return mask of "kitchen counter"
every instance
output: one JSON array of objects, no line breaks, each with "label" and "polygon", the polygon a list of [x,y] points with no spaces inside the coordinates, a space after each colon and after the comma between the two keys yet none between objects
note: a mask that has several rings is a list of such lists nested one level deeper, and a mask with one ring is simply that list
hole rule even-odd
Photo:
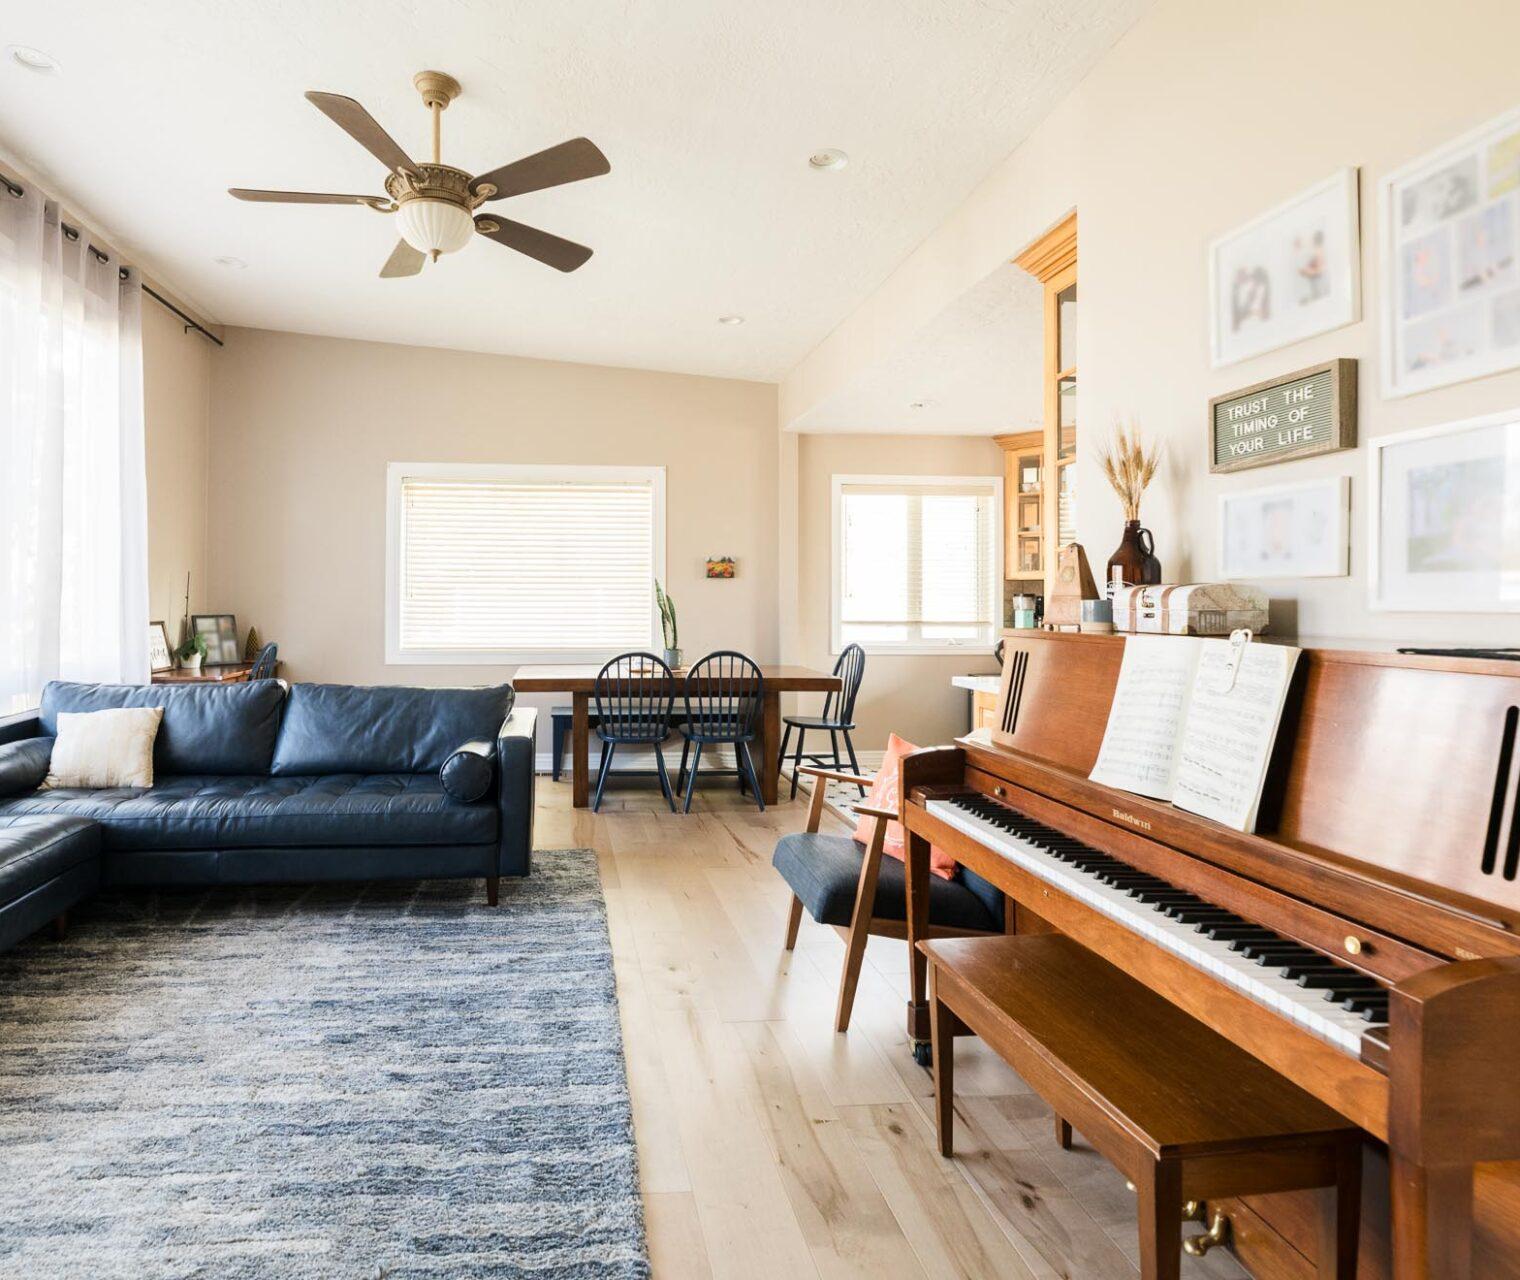
[{"label": "kitchen counter", "polygon": [[950,682],[953,687],[964,689],[976,693],[984,693],[995,694],[999,692],[1002,676],[995,674],[988,675],[957,675],[952,677]]}]

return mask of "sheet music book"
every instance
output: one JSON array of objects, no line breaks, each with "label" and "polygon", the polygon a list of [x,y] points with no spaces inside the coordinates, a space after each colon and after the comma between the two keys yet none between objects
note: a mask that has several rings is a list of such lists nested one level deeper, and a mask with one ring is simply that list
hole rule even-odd
[{"label": "sheet music book", "polygon": [[1275,738],[1300,649],[1289,646],[1192,637],[1129,636],[1102,746],[1090,779],[1103,784],[1163,800],[1241,831],[1253,831]]}]

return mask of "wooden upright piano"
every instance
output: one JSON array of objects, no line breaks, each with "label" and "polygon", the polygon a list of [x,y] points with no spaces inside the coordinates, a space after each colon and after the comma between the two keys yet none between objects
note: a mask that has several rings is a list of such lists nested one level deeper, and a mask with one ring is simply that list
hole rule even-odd
[{"label": "wooden upright piano", "polygon": [[[998,713],[992,730],[904,758],[901,793],[908,838],[909,944],[925,936],[930,841],[1005,890],[1019,931],[1059,930],[1133,975],[1351,1119],[1367,1133],[1360,1276],[1414,1280],[1520,1277],[1520,1162],[1520,1106],[1520,663],[1306,648],[1295,672],[1255,833],[1246,835],[1155,801],[1090,782],[1123,655],[1122,637],[1009,631]],[[1306,1195],[1273,1195],[1226,1205],[1240,1259],[1259,1277],[1308,1277],[1315,1205]],[[924,959],[914,946],[909,1036],[929,1040]],[[1144,872],[1145,893],[1114,886],[1133,868]]]}]

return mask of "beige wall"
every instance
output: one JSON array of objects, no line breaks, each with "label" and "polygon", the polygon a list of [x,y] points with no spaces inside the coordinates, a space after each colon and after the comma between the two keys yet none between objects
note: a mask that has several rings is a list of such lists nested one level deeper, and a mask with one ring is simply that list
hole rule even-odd
[{"label": "beige wall", "polygon": [[[795,660],[828,670],[836,657],[831,652],[831,611],[832,477],[837,474],[1001,476],[1003,454],[990,438],[811,434],[798,436],[798,580],[799,647]],[[919,745],[942,743],[968,731],[967,693],[948,685],[953,674],[994,672],[997,668],[989,650],[955,655],[869,655],[855,715],[860,730],[852,736],[859,752],[882,751],[889,733],[895,732]],[[810,743],[822,751],[826,740]]]},{"label": "beige wall", "polygon": [[149,568],[149,619],[165,621],[171,647],[179,642],[187,572],[191,578],[191,603],[193,611],[207,607],[207,528],[211,369],[218,349],[202,335],[184,332],[183,323],[150,297],[142,303]]},{"label": "beige wall", "polygon": [[[777,509],[776,388],[772,385],[232,328],[213,365],[209,535],[213,604],[279,643],[284,674],[294,679],[363,683],[474,684],[510,678],[511,667],[386,665],[384,650],[385,488],[387,462],[428,461],[661,465],[667,469],[667,586],[679,609],[682,648],[691,656],[719,647],[739,648],[764,661],[777,659]],[[722,552],[736,556],[739,574],[732,582],[704,578],[704,558]]]},{"label": "beige wall", "polygon": [[[1133,415],[1168,447],[1166,470],[1143,506],[1169,581],[1206,579],[1216,571],[1218,498],[1229,490],[1335,474],[1352,476],[1353,576],[1266,585],[1305,637],[1516,640],[1520,626],[1514,615],[1375,614],[1366,604],[1366,450],[1210,478],[1203,465],[1207,400],[1215,395],[1339,355],[1361,360],[1361,438],[1503,409],[1520,404],[1520,371],[1392,401],[1379,397],[1377,181],[1382,175],[1520,101],[1513,52],[1520,40],[1520,8],[1510,0],[1466,0],[1460,7],[1433,8],[1422,0],[1277,0],[1267,5],[1161,0],[1013,155],[851,316],[788,377],[780,390],[783,425],[905,344],[934,315],[1074,207],[1079,217],[1081,420],[1087,442],[1078,465],[1077,533],[1099,569],[1117,542],[1122,518],[1089,449],[1118,415]],[[1359,324],[1223,369],[1209,368],[1206,246],[1214,238],[1347,164],[1362,167],[1363,319]]]}]

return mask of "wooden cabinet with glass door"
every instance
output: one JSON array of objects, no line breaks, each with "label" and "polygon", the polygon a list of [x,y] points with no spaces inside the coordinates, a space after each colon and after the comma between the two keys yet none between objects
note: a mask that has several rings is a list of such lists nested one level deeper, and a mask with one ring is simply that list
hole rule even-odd
[{"label": "wooden cabinet with glass door", "polygon": [[1042,439],[1041,564],[1048,597],[1052,583],[1058,548],[1075,539],[1075,472],[1073,466],[1077,451],[1077,367],[1076,334],[1077,280],[1077,220],[1074,212],[1015,259],[1015,263],[1040,281],[1044,289],[1044,352],[1042,376],[1044,403],[1044,426]]},{"label": "wooden cabinet with glass door", "polygon": [[1006,580],[1025,584],[1019,588],[1037,592],[1043,576],[1042,510],[1043,431],[1034,430],[994,437],[1004,452],[1004,575]]}]

